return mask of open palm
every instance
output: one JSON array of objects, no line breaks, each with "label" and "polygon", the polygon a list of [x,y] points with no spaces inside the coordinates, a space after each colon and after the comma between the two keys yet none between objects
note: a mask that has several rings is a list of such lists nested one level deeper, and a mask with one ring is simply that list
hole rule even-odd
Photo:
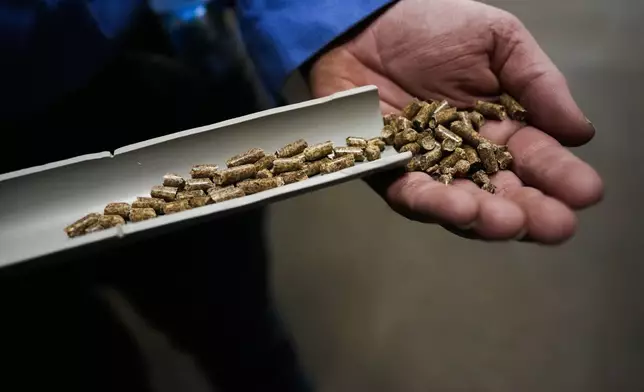
[{"label": "open palm", "polygon": [[321,96],[358,86],[373,84],[379,87],[383,113],[400,111],[414,96],[423,99],[447,99],[453,106],[472,107],[475,99],[487,99],[505,91],[516,97],[530,113],[530,127],[511,121],[489,121],[480,133],[497,143],[507,144],[515,160],[511,171],[500,172],[491,178],[497,189],[497,196],[485,192],[469,181],[459,180],[447,187],[423,173],[391,174],[372,179],[372,184],[395,210],[413,219],[441,224],[460,234],[495,240],[523,238],[543,243],[559,243],[571,237],[577,227],[573,211],[596,203],[602,198],[603,186],[598,173],[561,145],[577,146],[587,142],[594,136],[594,129],[574,102],[563,77],[521,23],[509,13],[471,0],[402,0],[387,10],[357,35],[329,50],[313,64],[309,74],[309,82],[314,95]]}]

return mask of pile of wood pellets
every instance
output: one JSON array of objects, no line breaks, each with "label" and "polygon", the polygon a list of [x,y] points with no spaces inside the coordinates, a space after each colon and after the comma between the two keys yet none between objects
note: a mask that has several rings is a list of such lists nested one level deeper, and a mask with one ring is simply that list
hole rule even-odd
[{"label": "pile of wood pellets", "polygon": [[185,178],[177,174],[169,173],[163,176],[162,185],[153,186],[149,196],[139,197],[132,203],[118,202],[108,204],[102,213],[90,213],[64,229],[68,237],[76,237],[110,228],[130,222],[137,222],[229,200],[257,193],[296,182],[303,181],[315,175],[332,173],[355,165],[355,162],[379,160],[386,143],[379,137],[368,139],[357,137],[346,137],[346,146],[337,147],[330,141],[309,146],[305,140],[301,139],[288,144],[273,154],[267,154],[262,148],[253,148],[226,161],[226,168],[220,170],[216,164],[201,164],[193,166],[190,171],[190,178]]},{"label": "pile of wood pellets", "polygon": [[519,103],[507,94],[502,94],[499,103],[478,101],[472,111],[460,111],[445,101],[420,101],[415,99],[405,107],[401,114],[388,114],[383,117],[384,125],[380,137],[369,139],[358,137],[346,137],[346,146],[337,147],[330,141],[309,146],[305,140],[300,139],[285,146],[271,155],[260,148],[253,148],[226,161],[226,168],[220,170],[216,164],[201,164],[191,167],[189,179],[171,172],[163,176],[162,185],[153,186],[149,196],[138,197],[133,203],[121,202],[109,203],[102,213],[90,213],[64,229],[68,237],[76,237],[132,222],[137,222],[250,195],[307,179],[315,175],[332,173],[353,166],[357,162],[378,160],[388,144],[401,153],[409,151],[413,155],[406,167],[407,171],[424,171],[443,184],[449,184],[456,178],[469,178],[486,191],[494,193],[495,189],[488,176],[500,170],[508,169],[513,159],[506,146],[494,144],[478,133],[487,119],[504,120],[509,117],[518,121],[525,121],[526,111]]},{"label": "pile of wood pellets", "polygon": [[468,178],[484,190],[495,194],[495,188],[488,176],[502,170],[506,170],[511,166],[513,158],[506,145],[497,145],[480,135],[479,131],[488,119],[503,121],[509,117],[517,121],[525,121],[527,112],[516,100],[507,94],[502,94],[498,103],[481,101],[477,101],[472,111],[459,111],[456,107],[451,107],[447,101],[420,101],[415,99],[404,108],[401,114],[389,114],[384,117],[385,126],[382,131],[381,137],[386,144],[392,145],[400,152],[410,151],[413,156],[406,166],[407,171],[420,171],[425,172],[444,184],[450,184],[456,178]]}]

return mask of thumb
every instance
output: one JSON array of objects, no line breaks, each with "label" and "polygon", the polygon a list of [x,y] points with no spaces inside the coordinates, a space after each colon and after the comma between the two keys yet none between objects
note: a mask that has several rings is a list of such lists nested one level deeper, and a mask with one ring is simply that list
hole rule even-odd
[{"label": "thumb", "polygon": [[504,12],[504,17],[492,26],[495,46],[491,60],[493,69],[498,76],[503,89],[518,99],[528,111],[531,123],[558,140],[562,144],[572,146],[582,145],[592,139],[595,129],[579,108],[572,97],[565,78],[540,47],[534,38],[515,16]]}]

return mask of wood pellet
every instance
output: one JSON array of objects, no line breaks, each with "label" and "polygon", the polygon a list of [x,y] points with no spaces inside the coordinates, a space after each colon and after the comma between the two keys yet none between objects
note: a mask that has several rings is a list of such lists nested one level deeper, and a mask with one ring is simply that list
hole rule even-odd
[{"label": "wood pellet", "polygon": [[378,136],[368,138],[352,135],[346,137],[344,146],[327,141],[309,145],[305,139],[298,139],[269,154],[258,146],[226,159],[224,169],[213,163],[192,165],[185,177],[177,172],[171,172],[161,175],[161,185],[152,186],[149,196],[139,196],[132,203],[117,201],[107,204],[102,213],[90,213],[65,228],[65,233],[72,238],[123,225],[220,203],[307,180],[311,177],[333,173],[353,166],[378,160],[387,149],[394,149],[400,153],[411,153],[412,157],[406,164],[406,171],[424,172],[438,182],[449,185],[457,178],[468,178],[485,191],[495,193],[496,189],[490,176],[501,170],[509,170],[514,160],[507,146],[497,145],[478,133],[488,120],[502,121],[510,118],[516,121],[526,121],[529,113],[511,96],[504,94],[495,102],[476,101],[471,109],[465,110],[450,106],[448,101],[422,101],[415,99],[404,108],[401,114],[388,114],[383,117],[383,127]]}]

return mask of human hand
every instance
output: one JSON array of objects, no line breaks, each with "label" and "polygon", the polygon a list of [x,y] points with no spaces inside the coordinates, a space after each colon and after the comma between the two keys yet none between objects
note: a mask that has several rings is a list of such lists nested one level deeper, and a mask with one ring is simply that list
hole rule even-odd
[{"label": "human hand", "polygon": [[517,98],[530,114],[530,127],[511,121],[488,121],[480,132],[495,143],[508,145],[515,160],[511,171],[502,171],[490,178],[497,188],[496,196],[485,192],[469,181],[457,179],[452,186],[445,186],[424,173],[386,174],[369,179],[370,183],[385,199],[393,209],[411,219],[439,224],[461,235],[489,240],[522,239],[549,244],[560,243],[570,238],[576,230],[576,218],[573,210],[588,207],[600,201],[603,194],[603,182],[596,171],[561,145],[577,146],[588,142],[594,135],[594,128],[575,103],[561,74],[518,19],[505,11],[470,0],[400,0],[359,33],[327,51],[312,63],[308,76],[312,93],[318,97],[359,86],[378,85],[383,113],[398,112],[414,97],[422,99],[445,99],[458,107],[472,107],[476,99],[489,99],[504,90]]}]

